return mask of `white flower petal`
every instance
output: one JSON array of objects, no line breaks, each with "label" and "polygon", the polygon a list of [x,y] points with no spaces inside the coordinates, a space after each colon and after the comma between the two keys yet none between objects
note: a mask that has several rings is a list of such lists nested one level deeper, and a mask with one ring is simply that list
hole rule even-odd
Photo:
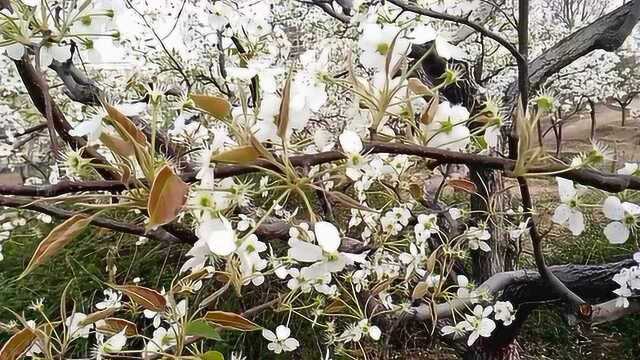
[{"label": "white flower petal", "polygon": [[273,342],[277,341],[277,337],[275,333],[272,331],[267,329],[263,329],[262,332],[262,336],[266,339],[272,342]]},{"label": "white flower petal", "polygon": [[460,60],[464,59],[466,55],[464,51],[459,47],[448,42],[439,35],[435,40],[437,54],[446,59],[453,59]]},{"label": "white flower petal", "polygon": [[23,44],[19,43],[15,43],[5,47],[6,52],[9,57],[14,60],[19,60],[23,57],[25,52],[25,48]]},{"label": "white flower petal", "polygon": [[332,224],[328,222],[317,222],[314,226],[314,231],[319,245],[325,252],[332,253],[336,253],[341,243],[341,237],[339,232],[337,228]]},{"label": "white flower petal", "polygon": [[556,180],[558,184],[559,195],[562,202],[568,202],[576,196],[576,190],[574,186],[573,181],[567,179],[556,177]]},{"label": "white flower petal", "polygon": [[604,232],[605,235],[611,244],[621,244],[627,241],[629,234],[629,229],[620,222],[616,221],[610,223],[605,227]]},{"label": "white flower petal", "polygon": [[[625,212],[631,215],[635,216],[639,214],[640,214],[640,206],[639,206],[636,204],[628,202],[625,202],[621,204],[621,205]],[[618,219],[614,219],[612,220],[616,220]]]},{"label": "white flower petal", "polygon": [[294,338],[289,338],[285,340],[284,340],[282,344],[283,346],[283,350],[289,352],[293,351],[299,347],[299,341]]},{"label": "white flower petal", "polygon": [[345,130],[339,137],[339,141],[342,148],[344,152],[350,154],[359,153],[363,150],[363,145],[359,135],[355,132],[350,130]]},{"label": "white flower petal", "polygon": [[374,325],[369,327],[369,335],[372,339],[376,341],[380,339],[381,335],[381,331],[380,328]]},{"label": "white flower petal", "polygon": [[309,243],[304,241],[296,240],[289,240],[290,249],[288,251],[288,256],[298,261],[305,262],[315,262],[320,260],[323,258],[322,253],[322,248],[314,244]]},{"label": "white flower petal", "polygon": [[276,335],[277,339],[281,341],[288,338],[290,335],[290,329],[287,327],[283,325],[279,325],[276,329]]},{"label": "white flower petal", "polygon": [[477,331],[473,331],[469,336],[467,343],[468,346],[472,346],[478,338],[479,337],[479,333]]},{"label": "white flower petal", "polygon": [[555,223],[562,225],[566,223],[571,215],[571,208],[564,204],[560,204],[555,210],[551,220]]},{"label": "white flower petal", "polygon": [[210,219],[202,223],[198,228],[198,237],[204,240],[212,253],[221,256],[227,256],[234,252],[237,249],[235,233],[228,222],[228,221],[221,219]]},{"label": "white flower petal", "polygon": [[572,210],[570,216],[568,220],[568,226],[574,236],[580,235],[584,230],[585,226],[584,221],[584,217],[582,213],[576,210]]},{"label": "white flower petal", "polygon": [[624,210],[619,199],[614,196],[610,196],[605,199],[603,206],[603,212],[606,217],[612,220],[621,220],[624,216]]}]

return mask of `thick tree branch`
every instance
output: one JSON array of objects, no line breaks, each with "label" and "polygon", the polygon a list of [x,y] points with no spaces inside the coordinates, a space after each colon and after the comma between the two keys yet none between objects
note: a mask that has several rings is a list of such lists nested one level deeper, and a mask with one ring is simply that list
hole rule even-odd
[{"label": "thick tree branch", "polygon": [[[533,91],[543,84],[546,79],[583,56],[597,49],[608,51],[614,51],[622,45],[640,19],[640,0],[631,0],[619,8],[593,22],[593,23],[573,33],[544,52],[529,64],[529,74],[530,90]],[[513,82],[507,91],[505,104],[513,106],[518,95],[518,84]]]},{"label": "thick tree branch", "polygon": [[604,323],[614,321],[629,315],[640,313],[640,302],[636,299],[631,299],[628,308],[617,306],[617,299],[613,299],[600,304],[594,305],[591,318],[591,323],[595,325]]},{"label": "thick tree branch", "polygon": [[[406,154],[439,161],[440,163],[459,164],[503,171],[507,177],[515,166],[515,161],[504,158],[457,152],[411,144],[373,142],[365,144],[365,153]],[[538,165],[529,169],[529,174],[559,172],[556,176],[569,179],[581,184],[616,193],[629,189],[640,190],[640,178],[626,175],[610,174],[588,169],[580,169],[561,172],[567,168],[561,164]],[[121,181],[87,181],[79,182],[65,181],[58,184],[41,186],[13,185],[0,185],[0,194],[7,195],[36,196],[52,197],[68,193],[90,191],[103,191],[116,192],[125,190],[126,186]],[[291,164],[298,167],[307,167],[346,159],[344,155],[336,150],[314,154],[300,155],[290,157]],[[258,160],[254,166],[246,165],[236,165],[216,166],[215,171],[215,178],[224,178],[248,174],[261,171],[260,168],[277,169],[274,165],[263,160]],[[183,180],[190,183],[196,182],[196,172],[182,174]]]},{"label": "thick tree branch", "polygon": [[73,100],[80,103],[88,105],[100,105],[99,97],[100,91],[97,85],[78,70],[73,64],[72,60],[62,63],[54,60],[49,67],[54,70],[65,85],[65,93]]},{"label": "thick tree branch", "polygon": [[[617,288],[617,284],[611,278],[622,269],[637,264],[632,258],[618,262],[600,265],[561,265],[547,267],[550,271],[572,291],[592,302],[607,301],[614,297],[612,291]],[[503,301],[510,301],[516,306],[528,303],[539,303],[557,300],[562,300],[558,295],[548,291],[548,284],[536,270],[518,270],[499,273],[491,277],[475,290],[479,293],[484,293]],[[458,298],[450,302],[438,304],[431,306],[425,304],[417,306],[411,309],[410,318],[423,321],[439,320],[450,318],[454,312],[467,312],[473,305],[472,299],[462,299]],[[609,305],[604,306],[596,305],[589,321],[599,321],[603,316],[603,312]]]}]

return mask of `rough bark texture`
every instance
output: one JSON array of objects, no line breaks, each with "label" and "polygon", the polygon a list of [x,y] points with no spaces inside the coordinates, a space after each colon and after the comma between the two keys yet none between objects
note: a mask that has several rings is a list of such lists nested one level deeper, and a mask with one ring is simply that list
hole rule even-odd
[{"label": "rough bark texture", "polygon": [[491,252],[475,251],[472,255],[472,273],[474,281],[481,283],[497,273],[514,270],[517,251],[506,229],[507,227],[501,214],[508,208],[508,193],[504,191],[504,183],[500,172],[476,167],[470,167],[471,178],[478,190],[477,194],[472,194],[470,200],[471,211],[483,211],[478,217],[483,222],[487,217],[487,213],[498,212],[498,216],[489,216],[489,229],[491,236],[489,243]]},{"label": "rough bark texture", "polygon": [[[614,51],[622,45],[640,19],[640,0],[633,0],[565,38],[546,51],[529,63],[529,73],[530,89],[534,90],[541,86],[548,77],[556,73],[576,60],[597,49],[608,51]],[[507,91],[505,104],[513,105],[518,94],[518,83],[513,83]]]}]

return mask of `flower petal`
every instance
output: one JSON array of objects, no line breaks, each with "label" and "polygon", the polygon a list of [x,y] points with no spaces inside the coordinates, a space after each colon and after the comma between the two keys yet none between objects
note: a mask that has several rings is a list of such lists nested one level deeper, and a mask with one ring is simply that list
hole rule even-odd
[{"label": "flower petal", "polygon": [[262,332],[262,336],[266,339],[272,342],[278,341],[277,340],[276,334],[272,331],[267,329],[263,329]]},{"label": "flower petal", "polygon": [[332,253],[336,253],[341,243],[341,237],[339,232],[337,228],[332,224],[328,222],[317,222],[314,226],[314,230],[318,244],[325,252]]},{"label": "flower petal", "polygon": [[573,181],[567,179],[556,177],[556,180],[558,184],[559,195],[562,202],[567,202],[574,198],[576,194],[576,190],[574,186]]},{"label": "flower petal", "polygon": [[568,206],[564,204],[560,204],[555,210],[551,220],[555,223],[562,225],[566,223],[571,215],[571,210]]},{"label": "flower petal", "polygon": [[298,261],[305,262],[315,262],[320,260],[323,258],[322,253],[322,248],[314,244],[309,243],[304,241],[296,240],[290,240],[288,244],[292,247],[288,251],[288,256]]},{"label": "flower petal", "polygon": [[611,244],[621,244],[627,241],[629,234],[629,229],[620,222],[616,221],[610,223],[605,227],[604,232],[605,235]]},{"label": "flower petal", "polygon": [[606,198],[603,204],[603,212],[606,217],[612,220],[621,220],[624,216],[624,210],[619,199],[614,196],[610,196]]},{"label": "flower petal", "polygon": [[345,153],[359,153],[363,150],[363,145],[361,140],[359,136],[356,132],[349,130],[345,130],[339,137],[339,141],[342,148]]},{"label": "flower petal", "polygon": [[568,226],[574,236],[580,235],[584,230],[585,226],[584,221],[584,217],[582,213],[576,210],[572,210],[570,216],[568,220]]},{"label": "flower petal", "polygon": [[290,334],[290,329],[287,327],[283,325],[279,325],[276,329],[276,335],[277,339],[281,341],[285,339],[289,338]]}]

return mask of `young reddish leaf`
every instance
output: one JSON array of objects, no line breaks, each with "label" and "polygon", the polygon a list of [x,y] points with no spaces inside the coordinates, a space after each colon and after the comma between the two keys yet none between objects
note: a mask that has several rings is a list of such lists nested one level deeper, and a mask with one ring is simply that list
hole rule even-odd
[{"label": "young reddish leaf", "polygon": [[279,110],[279,114],[277,122],[278,129],[277,130],[277,134],[281,139],[285,138],[287,134],[287,130],[289,122],[289,110],[290,106],[291,90],[292,72],[290,71],[286,81],[283,89],[282,98]]},{"label": "young reddish leaf", "polygon": [[164,311],[166,307],[166,299],[162,294],[155,290],[144,287],[133,285],[125,285],[121,286],[113,286],[113,288],[122,292],[128,296],[132,300],[144,307],[146,309],[158,312]]},{"label": "young reddish leaf", "polygon": [[327,305],[327,306],[324,310],[325,315],[326,314],[338,314],[342,312],[346,307],[344,303],[345,302],[340,299],[336,299]]},{"label": "young reddish leaf", "polygon": [[124,319],[116,318],[104,318],[106,319],[96,321],[96,327],[97,331],[109,335],[113,335],[118,333],[124,330],[127,337],[136,336],[139,334],[135,323]]},{"label": "young reddish leaf", "polygon": [[125,158],[130,156],[134,154],[135,150],[133,145],[129,142],[117,136],[111,135],[103,132],[100,136],[100,141],[108,148],[113,152]]},{"label": "young reddish leaf", "polygon": [[216,118],[221,119],[226,118],[230,113],[231,109],[231,105],[228,100],[219,97],[204,95],[197,95],[193,94],[191,97],[197,107],[205,111]]},{"label": "young reddish leaf", "polygon": [[108,104],[104,104],[105,108],[109,116],[113,122],[116,127],[130,137],[134,141],[141,145],[146,146],[146,137],[142,131],[136,127],[134,123],[126,116],[120,112],[115,108]]},{"label": "young reddish leaf", "polygon": [[90,325],[99,321],[107,318],[111,316],[116,312],[116,308],[106,308],[108,309],[101,310],[87,315],[87,317],[83,320],[79,322],[79,325],[83,326]]},{"label": "young reddish leaf", "polygon": [[252,331],[259,330],[261,327],[258,325],[238,314],[229,312],[219,311],[208,311],[205,316],[204,319],[213,323],[218,326],[229,329],[241,331]]},{"label": "young reddish leaf", "polygon": [[83,214],[77,214],[68,219],[60,225],[56,226],[38,246],[35,251],[27,267],[24,271],[18,278],[18,280],[23,278],[31,272],[36,267],[44,263],[49,258],[55,255],[77,236],[91,221],[93,217],[89,217]]},{"label": "young reddish leaf", "polygon": [[239,146],[226,151],[224,151],[213,156],[212,159],[215,162],[226,163],[241,164],[245,164],[253,162],[258,159],[259,155],[260,155],[258,151],[254,146],[250,145],[242,145],[244,146]]},{"label": "young reddish leaf", "polygon": [[433,91],[423,83],[420,79],[416,78],[411,78],[407,80],[408,84],[408,88],[416,95],[420,96],[429,95],[433,94]]},{"label": "young reddish leaf", "polygon": [[437,112],[439,104],[439,98],[436,94],[431,100],[427,108],[425,109],[420,118],[420,122],[426,125],[430,124],[433,120]]},{"label": "young reddish leaf", "polygon": [[477,188],[473,182],[469,180],[465,179],[451,179],[447,181],[447,184],[453,188],[457,191],[462,191],[471,193],[475,193],[477,192]]},{"label": "young reddish leaf", "polygon": [[147,207],[149,215],[149,221],[146,227],[148,229],[156,229],[158,226],[166,224],[174,220],[182,208],[186,201],[189,187],[180,177],[175,174],[168,165],[164,165],[160,170],[155,177],[149,196]]},{"label": "young reddish leaf", "polygon": [[418,282],[413,290],[411,298],[412,298],[412,300],[422,299],[428,292],[428,286],[427,282],[423,281],[419,281],[421,282]]},{"label": "young reddish leaf", "polygon": [[31,329],[25,328],[14,334],[3,346],[0,350],[0,360],[14,360],[19,358],[26,352],[30,345],[36,337],[35,333]]}]

